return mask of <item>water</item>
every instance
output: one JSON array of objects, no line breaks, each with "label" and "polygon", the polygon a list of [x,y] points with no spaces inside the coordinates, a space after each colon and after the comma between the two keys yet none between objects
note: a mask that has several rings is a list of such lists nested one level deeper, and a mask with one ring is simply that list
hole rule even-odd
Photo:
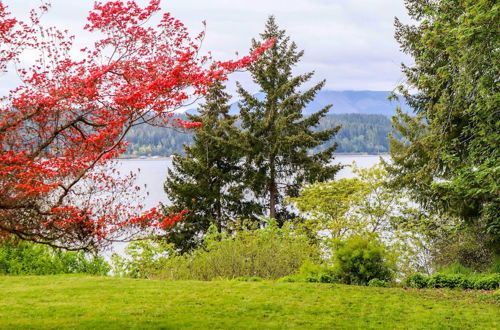
[{"label": "water", "polygon": [[[148,208],[154,207],[159,203],[168,204],[169,200],[167,195],[164,191],[163,186],[167,176],[167,170],[172,164],[171,158],[165,159],[151,159],[121,160],[117,166],[121,173],[128,173],[132,171],[137,173],[137,179],[135,184],[142,187],[146,184],[147,190],[140,190],[145,194],[143,204]],[[388,155],[379,156],[371,155],[335,155],[335,163],[339,163],[345,165],[350,165],[354,160],[358,167],[365,168],[377,164],[382,156],[386,160]],[[337,174],[336,178],[347,178],[352,177],[352,172],[350,168],[345,168]],[[146,196],[146,192],[150,193]]]}]

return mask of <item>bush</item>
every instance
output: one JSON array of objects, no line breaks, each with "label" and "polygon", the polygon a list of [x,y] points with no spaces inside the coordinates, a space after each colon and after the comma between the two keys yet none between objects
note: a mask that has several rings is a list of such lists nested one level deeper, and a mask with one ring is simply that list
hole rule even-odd
[{"label": "bush", "polygon": [[386,281],[380,280],[376,278],[373,279],[372,279],[368,282],[368,286],[373,287],[388,287],[389,285]]},{"label": "bush", "polygon": [[464,282],[465,277],[464,275],[456,274],[447,274],[437,273],[430,277],[428,283],[428,287],[433,288],[460,288],[462,283]]},{"label": "bush", "polygon": [[452,289],[454,288],[467,289],[494,290],[500,288],[500,274],[472,274],[468,275],[460,274],[448,274],[438,273],[428,278],[421,274],[416,273],[409,276],[403,282],[405,286],[416,288],[448,288]]},{"label": "bush", "polygon": [[235,281],[250,282],[259,282],[263,281],[263,279],[259,277],[249,277],[251,278],[245,277],[239,277],[234,279]]},{"label": "bush", "polygon": [[488,270],[489,273],[500,273],[500,255],[498,255],[493,258],[491,265]]},{"label": "bush", "polygon": [[279,279],[278,278],[278,282],[283,282],[288,283],[297,282],[297,280],[295,276],[287,276],[283,277]]},{"label": "bush", "polygon": [[439,272],[445,274],[459,274],[469,276],[475,272],[472,268],[463,266],[463,265],[458,262],[457,262],[452,263],[452,264],[441,269]]},{"label": "bush", "polygon": [[425,275],[418,273],[408,275],[403,282],[403,286],[404,285],[411,288],[423,288],[427,287],[428,281],[429,279]]},{"label": "bush", "polygon": [[226,234],[218,234],[213,227],[206,236],[202,247],[187,254],[180,255],[170,246],[160,242],[150,241],[130,244],[126,252],[131,258],[126,258],[115,256],[113,260],[115,273],[127,276],[147,278],[159,278],[175,280],[212,280],[218,278],[234,279],[240,277],[250,278],[255,277],[266,279],[276,279],[296,273],[304,261],[317,254],[317,250],[309,244],[306,237],[293,233],[289,227],[279,228],[276,224],[271,222],[267,227],[253,231],[241,231],[231,237]]},{"label": "bush", "polygon": [[370,239],[365,237],[355,236],[344,241],[336,242],[333,259],[335,273],[341,282],[349,284],[367,285],[369,281],[375,278],[384,281],[388,281],[392,280],[394,264],[391,262],[385,246],[375,239]]},{"label": "bush", "polygon": [[480,290],[495,290],[500,288],[500,273],[496,273],[498,274],[493,274],[485,276],[483,276],[477,279],[476,280],[474,284],[474,288]]},{"label": "bush", "polygon": [[95,275],[105,275],[110,271],[111,267],[103,258],[87,253],[66,251],[52,248],[48,246],[25,241],[19,241],[13,239],[0,243],[0,274],[9,275],[45,275],[58,274],[81,273]]},{"label": "bush", "polygon": [[335,275],[334,270],[324,265],[317,264],[306,261],[300,268],[299,273],[294,277],[298,281],[304,282],[319,283],[332,283],[339,282]]}]

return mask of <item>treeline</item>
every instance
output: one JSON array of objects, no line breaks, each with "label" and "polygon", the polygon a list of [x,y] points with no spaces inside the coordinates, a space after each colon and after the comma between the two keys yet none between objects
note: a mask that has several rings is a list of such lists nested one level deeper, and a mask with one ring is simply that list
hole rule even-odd
[{"label": "treeline", "polygon": [[[321,149],[325,149],[334,143],[338,143],[337,153],[367,153],[372,154],[387,153],[389,150],[387,137],[391,129],[391,122],[389,118],[383,115],[365,114],[334,114],[323,117],[315,131],[320,131],[340,125],[343,126],[336,136],[330,141],[321,146]],[[129,157],[150,156],[169,156],[175,153],[184,154],[183,145],[192,143],[193,132],[143,125],[133,128],[128,134],[126,138],[129,142],[129,146],[125,156]]]}]

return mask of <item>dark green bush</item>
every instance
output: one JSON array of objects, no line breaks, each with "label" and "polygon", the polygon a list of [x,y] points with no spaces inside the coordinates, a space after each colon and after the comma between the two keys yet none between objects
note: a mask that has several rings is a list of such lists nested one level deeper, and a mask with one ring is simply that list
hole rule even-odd
[{"label": "dark green bush", "polygon": [[426,276],[417,273],[408,276],[403,282],[403,285],[414,288],[448,288],[452,289],[454,288],[467,289],[490,290],[494,290],[500,288],[500,274],[472,274],[468,275],[460,274],[449,274],[437,273],[428,278]]},{"label": "dark green bush", "polygon": [[498,274],[492,274],[485,276],[484,276],[477,278],[474,284],[474,288],[480,290],[495,290],[500,288],[500,273],[496,273]]},{"label": "dark green bush", "polygon": [[465,279],[465,276],[460,274],[446,274],[439,273],[432,275],[429,279],[428,283],[428,287],[433,288],[460,288]]},{"label": "dark green bush", "polygon": [[81,273],[96,275],[106,275],[110,270],[109,264],[101,257],[82,252],[72,252],[52,248],[48,246],[24,241],[12,240],[0,243],[0,274],[11,275],[41,275],[58,274]]},{"label": "dark green bush", "polygon": [[336,242],[335,247],[333,260],[335,273],[339,280],[346,284],[350,284],[367,285],[369,281],[375,278],[385,281],[391,281],[393,275],[394,263],[390,260],[390,256],[383,244],[374,238],[355,236],[344,241]]},{"label": "dark green bush", "polygon": [[403,284],[408,287],[413,288],[426,288],[429,280],[428,277],[422,274],[418,273],[413,273],[415,274],[411,274],[404,279]]},{"label": "dark green bush", "polygon": [[371,279],[368,283],[368,286],[373,287],[388,287],[389,285],[389,283],[385,281],[374,278],[375,279]]}]

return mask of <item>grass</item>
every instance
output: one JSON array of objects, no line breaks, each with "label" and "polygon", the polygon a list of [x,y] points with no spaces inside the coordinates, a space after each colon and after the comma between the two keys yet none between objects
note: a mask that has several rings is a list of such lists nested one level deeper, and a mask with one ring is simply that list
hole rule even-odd
[{"label": "grass", "polygon": [[59,276],[0,276],[0,328],[97,328],[101,329],[144,328],[301,328],[309,329],[314,328],[471,328],[492,329],[500,327],[500,307],[492,301],[491,294],[448,290],[408,290],[397,288],[378,288],[323,284],[303,283],[216,281],[211,282],[138,280],[117,278],[63,275]]}]

